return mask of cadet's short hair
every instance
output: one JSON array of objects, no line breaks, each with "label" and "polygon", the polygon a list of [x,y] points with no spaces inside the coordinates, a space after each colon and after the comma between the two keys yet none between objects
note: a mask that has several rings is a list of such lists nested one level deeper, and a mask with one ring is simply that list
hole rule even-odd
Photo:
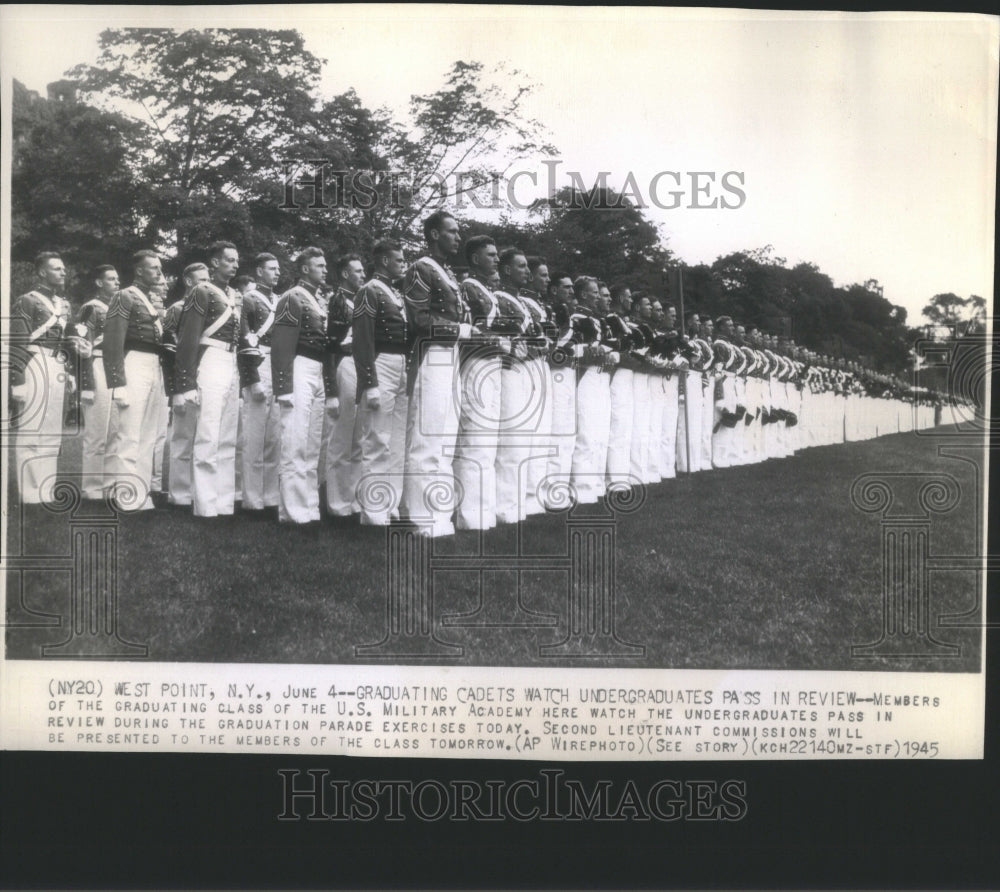
[{"label": "cadet's short hair", "polygon": [[624,283],[617,283],[610,287],[610,294],[613,300],[617,301],[625,291],[631,291],[630,287]]},{"label": "cadet's short hair", "polygon": [[547,263],[545,259],[537,255],[527,256],[528,267],[531,273],[535,273],[538,268],[543,265],[547,266]]},{"label": "cadet's short hair", "polygon": [[572,283],[572,278],[568,272],[562,271],[558,271],[550,274],[550,281],[548,287],[549,291],[557,287],[562,280],[569,279]]},{"label": "cadet's short hair", "polygon": [[400,243],[392,239],[386,238],[377,242],[373,248],[373,256],[376,263],[387,257],[394,252],[401,252],[402,250]]},{"label": "cadet's short hair", "polygon": [[207,260],[211,260],[221,258],[225,251],[230,250],[237,251],[236,245],[229,241],[216,241],[209,246],[206,253]]},{"label": "cadet's short hair", "polygon": [[733,323],[733,318],[727,315],[719,316],[715,321],[715,326],[720,327],[726,322]]},{"label": "cadet's short hair", "polygon": [[585,275],[580,275],[573,282],[574,292],[577,298],[582,294],[585,287],[591,283],[593,283],[599,286],[598,280],[594,277]]},{"label": "cadet's short hair", "polygon": [[42,272],[42,271],[50,260],[62,260],[61,256],[55,252],[42,252],[35,257],[34,262],[34,270],[36,274]]},{"label": "cadet's short hair", "polygon": [[452,213],[442,209],[430,214],[425,220],[423,226],[424,236],[426,241],[430,242],[430,232],[436,230],[440,231],[442,225],[446,219],[456,219]]},{"label": "cadet's short hair", "polygon": [[311,246],[302,250],[296,259],[295,266],[298,271],[301,271],[302,266],[307,262],[315,258],[326,258],[324,253],[319,247]]},{"label": "cadet's short hair", "polygon": [[208,268],[205,263],[198,262],[192,263],[185,267],[182,273],[182,278],[187,278],[195,273],[195,272],[203,270],[207,272]]},{"label": "cadet's short hair", "polygon": [[249,275],[239,275],[233,279],[231,283],[232,287],[239,289],[254,282]]},{"label": "cadet's short hair", "polygon": [[254,270],[259,269],[272,261],[278,262],[278,258],[274,255],[266,252],[261,252],[254,259]]},{"label": "cadet's short hair", "polygon": [[352,262],[356,261],[362,263],[363,268],[363,261],[359,254],[355,253],[350,253],[340,256],[336,261],[334,267],[335,274],[339,278]]},{"label": "cadet's short hair", "polygon": [[134,253],[131,258],[131,264],[133,271],[147,260],[159,260],[159,256],[155,251],[148,249],[143,249]]},{"label": "cadet's short hair", "polygon": [[103,277],[105,273],[112,271],[117,272],[115,266],[110,264],[101,264],[94,268],[91,274],[91,278],[95,280]]},{"label": "cadet's short hair", "polygon": [[470,237],[466,242],[464,246],[464,255],[467,262],[471,263],[473,257],[477,252],[490,245],[495,245],[495,240],[489,235],[482,234]]},{"label": "cadet's short hair", "polygon": [[513,258],[517,256],[524,256],[524,252],[519,248],[512,246],[504,249],[500,252],[498,268],[508,265],[512,262]]}]

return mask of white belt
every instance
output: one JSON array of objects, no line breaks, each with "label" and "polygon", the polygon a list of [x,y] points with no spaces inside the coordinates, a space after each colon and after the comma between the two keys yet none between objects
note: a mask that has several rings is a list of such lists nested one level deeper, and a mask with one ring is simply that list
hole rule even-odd
[{"label": "white belt", "polygon": [[272,349],[268,346],[262,345],[258,345],[257,348],[262,355],[270,355]]}]

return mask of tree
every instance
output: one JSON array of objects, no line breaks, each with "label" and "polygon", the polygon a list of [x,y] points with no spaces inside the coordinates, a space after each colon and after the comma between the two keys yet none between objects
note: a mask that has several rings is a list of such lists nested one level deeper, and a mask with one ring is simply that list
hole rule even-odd
[{"label": "tree", "polygon": [[75,102],[54,102],[36,96],[15,80],[13,84],[11,204],[12,210],[11,259],[28,261],[41,250],[59,250],[67,262],[77,267],[89,267],[105,261],[120,264],[139,246],[143,209],[150,195],[129,166],[129,144],[139,138],[140,127],[122,116],[103,112]]},{"label": "tree", "polygon": [[280,158],[302,128],[314,123],[314,91],[322,63],[304,48],[303,38],[297,32],[242,29],[171,30],[143,28],[105,30],[99,38],[101,53],[95,66],[76,66],[70,74],[78,79],[81,93],[101,105],[129,113],[146,126],[141,140],[130,140],[145,180],[156,187],[145,235],[184,254],[188,242],[204,237],[206,217],[215,217],[210,227],[214,237],[246,233],[250,215],[243,197],[260,193],[259,182],[281,178]]},{"label": "tree", "polygon": [[922,310],[923,315],[933,324],[941,326],[947,326],[953,328],[963,317],[963,311],[968,303],[967,299],[962,298],[953,293],[936,294]]}]

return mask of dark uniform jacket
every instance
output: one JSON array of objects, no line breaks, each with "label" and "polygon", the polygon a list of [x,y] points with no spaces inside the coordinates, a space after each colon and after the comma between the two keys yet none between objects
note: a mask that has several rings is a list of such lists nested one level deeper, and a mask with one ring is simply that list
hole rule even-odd
[{"label": "dark uniform jacket", "polygon": [[[242,345],[264,352],[269,352],[272,342],[272,335],[279,298],[269,287],[258,284],[243,294],[241,324],[241,341]],[[260,382],[258,367],[261,361],[268,361],[266,355],[249,358],[246,351],[242,351],[238,360],[242,389]]]},{"label": "dark uniform jacket", "polygon": [[10,378],[12,387],[24,384],[24,370],[34,348],[51,350],[55,354],[64,356],[69,344],[65,339],[70,319],[70,308],[68,302],[48,287],[41,286],[19,297],[12,307],[10,326],[10,359],[11,365]]},{"label": "dark uniform jacket", "polygon": [[353,355],[357,376],[357,388],[356,399],[360,401],[365,391],[379,386],[375,364],[376,357],[382,353],[406,354],[410,346],[410,332],[407,322],[404,298],[388,278],[381,274],[377,274],[354,295],[354,308],[352,326]]},{"label": "dark uniform jacket", "polygon": [[273,391],[276,397],[293,393],[293,373],[295,356],[302,356],[323,364],[324,389],[327,397],[336,396],[336,386],[332,370],[331,356],[327,346],[327,321],[325,309],[317,299],[317,288],[301,280],[282,295],[278,302],[275,321],[271,337],[271,355]]},{"label": "dark uniform jacket", "polygon": [[80,386],[82,391],[94,391],[96,385],[93,369],[94,362],[102,362],[105,324],[109,305],[100,297],[95,297],[82,305],[77,316],[77,324],[85,326],[87,331],[86,338],[90,341],[92,352],[90,357],[82,361]]},{"label": "dark uniform jacket", "polygon": [[[197,388],[197,372],[203,348],[209,341],[235,354],[238,347],[241,324],[241,297],[235,289],[212,282],[204,282],[192,289],[185,300],[179,329],[174,377],[174,386],[177,393],[186,393]],[[221,326],[216,326],[219,319],[226,319]],[[211,334],[205,334],[214,328]]]},{"label": "dark uniform jacket", "polygon": [[124,360],[126,353],[132,350],[160,355],[161,351],[163,306],[159,296],[151,293],[137,283],[116,293],[110,302],[105,321],[103,348],[103,358],[108,388],[126,387]]}]

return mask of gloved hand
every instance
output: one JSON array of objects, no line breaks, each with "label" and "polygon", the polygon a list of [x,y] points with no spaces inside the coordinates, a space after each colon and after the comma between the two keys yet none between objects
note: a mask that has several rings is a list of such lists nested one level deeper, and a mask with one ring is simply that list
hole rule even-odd
[{"label": "gloved hand", "polygon": [[120,408],[127,408],[129,404],[126,392],[123,388],[115,388],[113,391],[113,402]]},{"label": "gloved hand", "polygon": [[458,340],[469,340],[473,335],[474,330],[472,325],[468,323],[459,323],[459,329]]},{"label": "gloved hand", "polygon": [[340,409],[339,399],[336,397],[327,397],[325,403],[326,414],[332,419],[335,420],[339,419]]},{"label": "gloved hand", "polygon": [[27,391],[27,384],[13,385],[11,391],[11,395],[12,401],[20,403],[26,403],[28,394]]},{"label": "gloved hand", "polygon": [[258,403],[266,401],[266,390],[262,382],[257,382],[249,386],[250,396],[253,401]]},{"label": "gloved hand", "polygon": [[366,390],[365,394],[366,406],[369,410],[378,411],[381,407],[380,392],[377,386]]},{"label": "gloved hand", "polygon": [[93,405],[95,399],[95,395],[94,391],[88,390],[83,390],[80,395],[82,404],[87,405]]},{"label": "gloved hand", "polygon": [[292,394],[277,395],[276,400],[282,409],[291,409],[294,405],[294,400]]}]

